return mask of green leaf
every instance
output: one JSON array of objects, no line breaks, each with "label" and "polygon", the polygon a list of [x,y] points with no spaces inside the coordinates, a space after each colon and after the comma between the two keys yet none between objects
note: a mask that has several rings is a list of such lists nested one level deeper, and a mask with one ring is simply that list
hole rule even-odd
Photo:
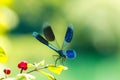
[{"label": "green leaf", "polygon": [[52,72],[56,74],[62,74],[60,73],[64,70],[67,70],[68,68],[64,66],[60,65],[59,66],[55,66],[51,64],[52,65],[48,65],[48,69]]},{"label": "green leaf", "polygon": [[17,80],[14,78],[4,78],[6,79],[2,79],[5,80]]},{"label": "green leaf", "polygon": [[16,80],[35,80],[35,77],[29,74],[19,74],[18,73],[17,78]]},{"label": "green leaf", "polygon": [[48,77],[49,80],[56,80],[56,78],[52,75],[43,71],[39,70],[38,72],[39,72],[44,75]]},{"label": "green leaf", "polygon": [[5,63],[7,60],[7,56],[3,49],[2,48],[1,46],[0,48],[0,63]]},{"label": "green leaf", "polygon": [[30,63],[29,64],[28,62],[27,67],[31,68],[32,66],[32,68],[36,66],[35,65]]},{"label": "green leaf", "polygon": [[45,60],[43,60],[38,63],[32,64],[30,63],[26,66],[31,67],[36,67],[43,66],[45,64]]},{"label": "green leaf", "polygon": [[35,64],[36,67],[43,66],[45,64],[45,60],[44,60],[40,61],[40,62]]},{"label": "green leaf", "polygon": [[4,80],[4,78],[0,78],[0,80]]}]

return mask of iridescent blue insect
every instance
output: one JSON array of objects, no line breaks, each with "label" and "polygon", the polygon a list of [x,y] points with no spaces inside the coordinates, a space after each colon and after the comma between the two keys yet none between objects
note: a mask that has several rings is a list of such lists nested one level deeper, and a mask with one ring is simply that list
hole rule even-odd
[{"label": "iridescent blue insect", "polygon": [[57,62],[60,58],[62,61],[67,58],[68,59],[72,59],[76,57],[76,53],[75,50],[71,49],[67,50],[63,50],[63,49],[65,46],[66,45],[70,43],[73,37],[73,26],[72,25],[68,25],[64,40],[62,46],[62,47],[63,48],[59,49],[55,47],[49,42],[54,41],[55,41],[55,37],[52,29],[50,25],[47,25],[44,29],[43,31],[44,33],[45,38],[40,35],[39,33],[35,32],[33,32],[33,36],[42,43],[44,44],[53,50],[57,52],[59,56],[58,57],[55,61],[55,66]]}]

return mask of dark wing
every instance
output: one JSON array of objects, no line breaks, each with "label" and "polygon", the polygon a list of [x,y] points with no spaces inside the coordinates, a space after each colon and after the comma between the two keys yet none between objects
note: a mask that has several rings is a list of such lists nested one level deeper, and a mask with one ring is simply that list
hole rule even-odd
[{"label": "dark wing", "polygon": [[65,36],[65,41],[68,43],[70,43],[72,39],[73,35],[73,25],[68,25],[68,26]]},{"label": "dark wing", "polygon": [[45,37],[48,41],[54,41],[55,39],[55,37],[52,29],[50,25],[48,25],[44,28],[43,32]]}]

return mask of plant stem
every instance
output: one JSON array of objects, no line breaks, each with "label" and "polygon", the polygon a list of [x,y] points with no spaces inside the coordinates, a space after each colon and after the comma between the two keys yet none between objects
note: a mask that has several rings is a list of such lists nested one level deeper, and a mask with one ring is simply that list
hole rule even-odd
[{"label": "plant stem", "polygon": [[23,71],[23,67],[20,72],[21,74]]},{"label": "plant stem", "polygon": [[36,68],[32,70],[27,72],[27,73],[31,73],[35,71],[41,70],[42,69],[49,68],[46,66],[42,68]]},{"label": "plant stem", "polygon": [[5,78],[7,78],[7,75],[5,73]]}]

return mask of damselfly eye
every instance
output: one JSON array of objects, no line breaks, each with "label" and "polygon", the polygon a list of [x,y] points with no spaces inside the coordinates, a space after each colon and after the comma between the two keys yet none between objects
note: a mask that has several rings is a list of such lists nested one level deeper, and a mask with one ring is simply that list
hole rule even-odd
[{"label": "damselfly eye", "polygon": [[43,31],[44,33],[45,38],[49,41],[54,41],[55,39],[55,38],[54,34],[50,25],[46,26],[48,27],[45,27]]}]

